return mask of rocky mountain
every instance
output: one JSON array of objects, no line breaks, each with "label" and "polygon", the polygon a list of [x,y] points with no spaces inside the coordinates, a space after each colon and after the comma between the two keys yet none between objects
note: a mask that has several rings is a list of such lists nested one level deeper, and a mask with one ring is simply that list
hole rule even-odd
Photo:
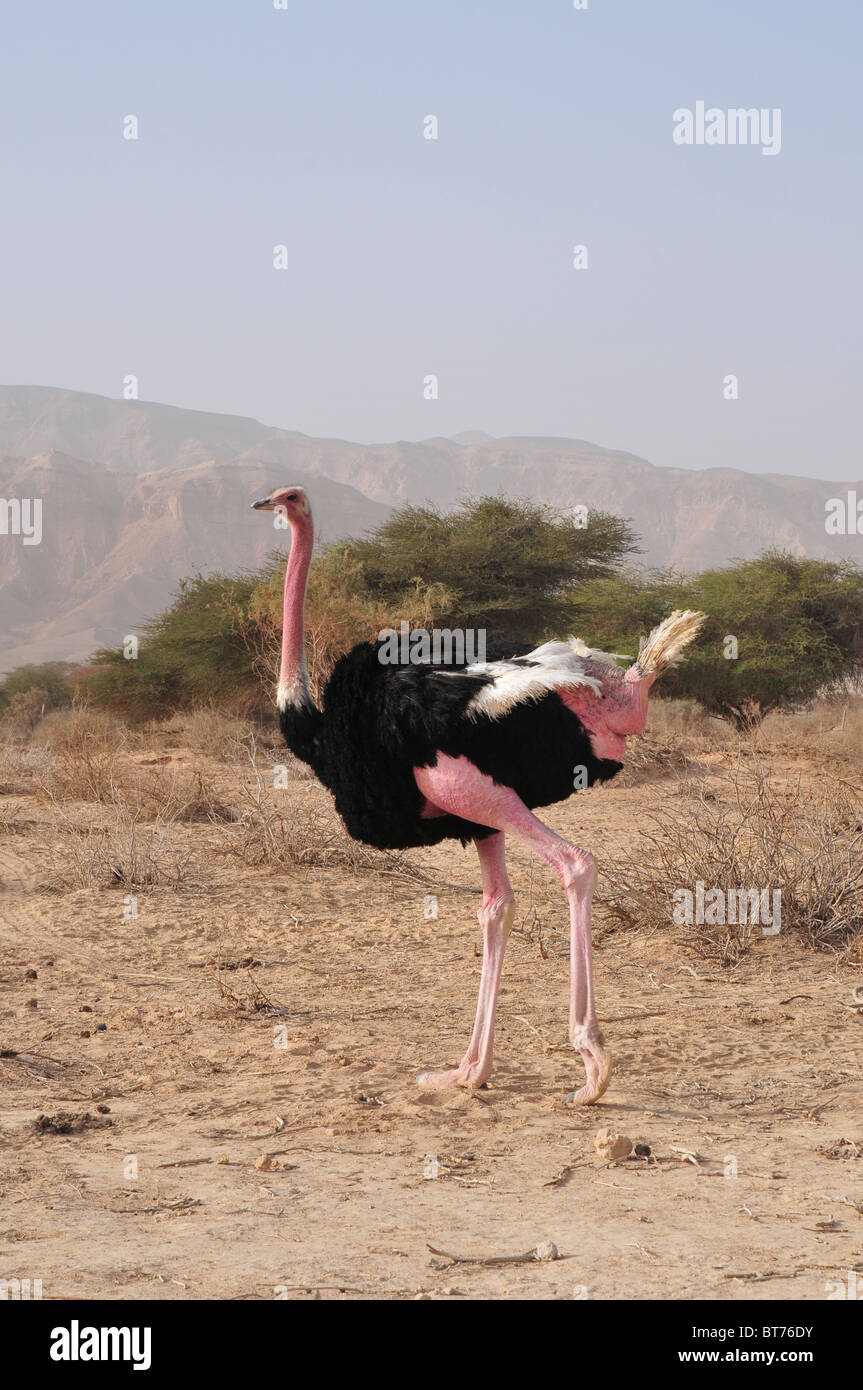
[{"label": "rocky mountain", "polygon": [[0,497],[43,497],[44,537],[40,546],[23,547],[20,537],[0,535],[0,669],[51,657],[85,657],[96,643],[114,641],[165,604],[179,578],[200,569],[236,570],[256,564],[283,534],[274,534],[247,510],[249,498],[280,483],[297,482],[310,486],[323,539],[358,533],[380,522],[394,504],[431,500],[446,508],[469,494],[498,493],[542,499],[563,509],[580,504],[630,517],[642,543],[641,563],[692,570],[756,555],[772,545],[805,555],[863,561],[863,534],[831,535],[825,529],[825,502],[848,494],[856,485],[729,469],[689,470],[658,467],[639,457],[579,440],[538,437],[497,438],[472,430],[453,437],[365,445],[337,439],[320,439],[262,424],[252,419],[42,387],[0,386]]}]

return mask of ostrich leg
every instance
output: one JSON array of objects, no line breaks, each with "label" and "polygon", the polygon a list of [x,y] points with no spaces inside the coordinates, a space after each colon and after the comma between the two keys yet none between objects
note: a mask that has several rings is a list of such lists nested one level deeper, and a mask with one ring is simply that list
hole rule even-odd
[{"label": "ostrich leg", "polygon": [[[579,859],[558,871],[563,879],[570,905],[570,997],[569,1030],[570,1041],[580,1052],[585,1065],[587,1080],[585,1086],[565,1097],[568,1103],[589,1104],[599,1098],[607,1088],[611,1071],[611,1054],[604,1049],[596,1015],[593,978],[591,936],[591,906],[595,872],[595,865],[592,855],[564,842],[569,850],[574,850]],[[555,863],[550,856],[548,862]]]},{"label": "ostrich leg", "polygon": [[[611,1058],[604,1050],[596,1016],[593,988],[590,931],[591,898],[595,874],[593,857],[548,829],[524,804],[513,789],[500,785],[464,757],[454,758],[438,753],[436,766],[415,769],[415,779],[428,804],[426,814],[450,813],[477,824],[487,825],[522,840],[556,870],[566,891],[569,904],[571,935],[570,1040],[581,1054],[586,1070],[586,1085],[566,1098],[582,1105],[593,1103],[605,1092],[610,1076]],[[434,1085],[466,1084],[458,1081],[439,1080]]]},{"label": "ostrich leg", "polygon": [[476,915],[483,929],[484,945],[482,970],[475,1024],[466,1053],[458,1067],[449,1071],[424,1073],[417,1078],[419,1085],[432,1088],[459,1086],[480,1087],[492,1072],[493,1040],[496,1005],[504,954],[514,915],[513,893],[505,869],[505,837],[501,833],[475,842],[480,861],[484,902]]}]

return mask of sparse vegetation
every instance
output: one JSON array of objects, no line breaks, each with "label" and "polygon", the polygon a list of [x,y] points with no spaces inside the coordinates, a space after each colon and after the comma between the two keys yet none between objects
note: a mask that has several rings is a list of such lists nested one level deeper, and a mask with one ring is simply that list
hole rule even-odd
[{"label": "sparse vegetation", "polygon": [[40,785],[44,795],[85,802],[102,802],[114,800],[117,790],[115,782],[118,756],[121,750],[130,745],[130,733],[120,722],[101,712],[77,707],[69,711],[48,716],[34,732],[33,739],[37,746],[41,745],[48,755],[40,773]]},{"label": "sparse vegetation", "polygon": [[361,868],[373,868],[383,861],[383,855],[350,839],[325,802],[316,804],[292,802],[278,805],[271,781],[268,786],[257,763],[253,744],[248,752],[252,778],[246,777],[239,783],[239,803],[230,824],[222,824],[222,849],[250,866],[341,867],[355,872]]},{"label": "sparse vegetation", "polygon": [[225,762],[234,762],[244,760],[253,741],[259,740],[260,734],[251,721],[227,714],[211,703],[173,716],[159,726],[160,732],[177,735],[177,742],[197,753],[212,759]]},{"label": "sparse vegetation", "polygon": [[130,891],[164,885],[176,887],[188,876],[189,854],[181,851],[173,840],[173,822],[159,818],[147,824],[142,814],[119,802],[114,805],[108,825],[92,822],[82,825],[70,818],[60,802],[55,801],[62,850],[49,878],[52,888],[60,892],[78,888],[91,889],[125,889]]},{"label": "sparse vegetation", "polygon": [[739,760],[732,769],[706,782],[689,778],[678,781],[677,792],[649,816],[636,846],[604,865],[604,878],[597,896],[609,914],[631,927],[676,934],[699,953],[727,962],[737,960],[763,928],[751,921],[752,903],[747,904],[742,921],[730,921],[731,913],[704,911],[705,920],[679,924],[680,890],[694,892],[699,882],[707,892],[718,890],[725,895],[764,890],[781,892],[781,931],[799,933],[811,944],[842,951],[859,935],[863,926],[863,792],[837,777],[808,780],[776,777],[760,760],[753,766]]}]

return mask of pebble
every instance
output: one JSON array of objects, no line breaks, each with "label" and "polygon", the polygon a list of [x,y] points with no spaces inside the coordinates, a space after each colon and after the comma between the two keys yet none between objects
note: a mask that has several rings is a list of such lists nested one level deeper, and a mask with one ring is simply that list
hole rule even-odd
[{"label": "pebble", "polygon": [[632,1140],[627,1136],[614,1131],[611,1127],[606,1127],[597,1131],[595,1138],[595,1148],[598,1155],[606,1159],[618,1160],[626,1157],[631,1153],[633,1146]]}]

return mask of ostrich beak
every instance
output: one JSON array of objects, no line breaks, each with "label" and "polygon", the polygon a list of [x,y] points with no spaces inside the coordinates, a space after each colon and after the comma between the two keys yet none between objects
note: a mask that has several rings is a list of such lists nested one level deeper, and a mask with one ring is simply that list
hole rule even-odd
[{"label": "ostrich beak", "polygon": [[256,501],[251,504],[252,509],[260,510],[263,509],[272,509],[272,504],[271,499],[267,498],[261,499],[263,500]]}]

